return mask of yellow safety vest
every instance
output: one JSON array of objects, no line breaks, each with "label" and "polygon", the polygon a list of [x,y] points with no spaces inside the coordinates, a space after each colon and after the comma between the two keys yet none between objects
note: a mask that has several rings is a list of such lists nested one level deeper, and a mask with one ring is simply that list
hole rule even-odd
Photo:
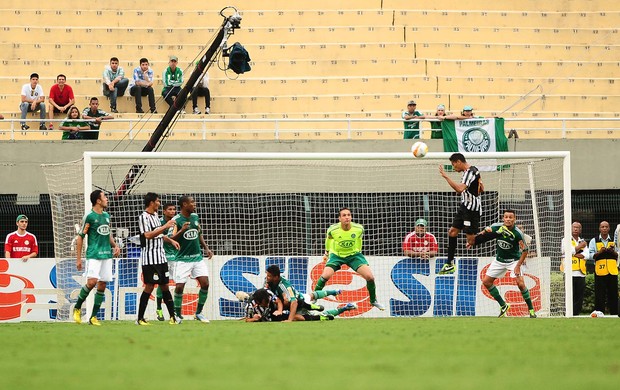
[{"label": "yellow safety vest", "polygon": [[[597,276],[605,276],[610,274],[613,275],[618,275],[618,268],[616,259],[610,258],[612,259],[599,259],[595,261],[595,272]],[[615,245],[613,241],[609,240],[607,246],[602,242],[600,236],[595,238],[597,252],[602,248],[606,247],[609,248],[613,248]]]},{"label": "yellow safety vest", "polygon": [[[586,272],[586,260],[583,258],[579,258],[573,255],[572,260],[572,270],[575,271],[581,271],[585,276]],[[576,242],[574,238],[571,238],[571,243],[573,247],[577,247],[577,240]]]}]

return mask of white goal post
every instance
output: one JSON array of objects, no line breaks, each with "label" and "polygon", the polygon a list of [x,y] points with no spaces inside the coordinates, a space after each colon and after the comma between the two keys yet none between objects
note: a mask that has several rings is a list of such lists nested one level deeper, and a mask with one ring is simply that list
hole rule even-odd
[{"label": "white goal post", "polygon": [[[388,310],[380,312],[369,305],[365,281],[346,266],[333,277],[326,288],[342,288],[343,295],[322,301],[328,309],[350,302],[357,302],[361,309],[343,315],[369,317],[408,316],[496,316],[500,308],[481,284],[481,278],[496,252],[494,242],[466,250],[464,235],[460,235],[457,251],[457,272],[453,275],[438,275],[447,253],[447,232],[461,199],[438,173],[439,164],[450,169],[449,153],[429,153],[423,158],[415,158],[409,153],[311,153],[85,152],[83,160],[44,166],[51,199],[59,284],[68,300],[73,302],[79,278],[74,269],[75,248],[71,244],[83,214],[90,210],[89,194],[95,189],[102,189],[108,194],[112,229],[125,248],[116,263],[115,280],[101,313],[106,319],[134,319],[136,298],[142,287],[138,262],[139,249],[131,241],[137,230],[137,217],[143,211],[142,198],[148,192],[157,192],[163,203],[176,203],[181,195],[194,196],[206,240],[215,253],[214,259],[207,262],[210,269],[210,289],[206,316],[215,319],[239,318],[241,310],[234,293],[241,290],[248,292],[262,285],[266,265],[278,264],[287,278],[302,292],[311,292],[323,268],[322,256],[326,229],[337,220],[337,212],[342,207],[351,208],[354,221],[365,225],[364,252],[375,275],[378,299]],[[570,237],[571,211],[570,152],[503,152],[499,153],[464,153],[468,163],[481,168],[484,188],[480,229],[500,221],[504,209],[515,209],[519,226],[533,238],[525,274],[535,308],[541,317],[572,316],[572,286],[570,274],[570,255],[561,256],[562,240]],[[402,242],[419,217],[428,220],[427,231],[435,235],[439,244],[438,256],[432,260],[409,258],[402,253]],[[501,293],[511,305],[510,317],[528,314],[516,285],[507,277],[497,281]],[[192,285],[184,307],[190,312],[193,303]],[[562,260],[566,265],[567,278],[559,271]],[[461,173],[449,172],[454,181],[460,181]],[[61,278],[67,279],[69,283],[61,287]]]}]

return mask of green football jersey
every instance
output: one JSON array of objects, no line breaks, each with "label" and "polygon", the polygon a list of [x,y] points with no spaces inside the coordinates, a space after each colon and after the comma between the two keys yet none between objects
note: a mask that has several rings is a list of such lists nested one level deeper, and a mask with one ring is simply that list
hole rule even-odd
[{"label": "green football jersey", "polygon": [[290,302],[298,300],[303,301],[304,299],[302,294],[297,291],[287,279],[282,276],[280,278],[280,283],[274,288],[268,285],[265,280],[265,285],[267,285],[269,290],[271,291],[282,301],[288,300]]},{"label": "green football jersey", "polygon": [[519,259],[522,253],[519,243],[523,240],[524,249],[527,250],[523,236],[523,232],[515,226],[511,229],[506,228],[502,223],[497,223],[490,226],[492,232],[497,234],[496,243],[496,257],[499,262],[509,262]]},{"label": "green football jersey", "polygon": [[[81,229],[79,235],[83,238],[87,235],[87,244],[86,259],[104,260],[113,258],[110,240],[110,215],[105,211],[99,214],[91,210],[91,212],[84,216]],[[83,234],[86,223],[89,227],[87,234]]]},{"label": "green football jersey", "polygon": [[185,222],[190,222],[188,229],[177,239],[180,247],[176,257],[176,261],[191,262],[203,261],[203,257],[199,237],[201,233],[201,228],[199,222],[199,216],[195,213],[193,213],[187,218],[181,214],[176,215],[174,219],[176,223],[177,232],[181,230]]},{"label": "green football jersey", "polygon": [[350,230],[343,230],[340,223],[337,223],[330,226],[327,231],[325,244],[326,250],[342,258],[344,258],[361,252],[362,248],[362,239],[364,231],[364,227],[360,224],[352,222]]},{"label": "green football jersey", "polygon": [[[167,261],[176,261],[177,251],[177,250],[173,245],[168,243],[164,240],[164,248],[165,254]],[[169,237],[169,238],[173,236],[174,227],[170,227],[164,234]],[[161,218],[160,220],[162,227],[167,222],[164,218]]]}]

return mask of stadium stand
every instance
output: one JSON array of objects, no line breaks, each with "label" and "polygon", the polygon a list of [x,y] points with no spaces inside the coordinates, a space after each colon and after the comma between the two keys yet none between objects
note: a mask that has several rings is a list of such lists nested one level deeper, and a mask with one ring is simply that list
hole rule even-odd
[{"label": "stadium stand", "polygon": [[[478,115],[500,115],[509,118],[618,118],[615,108],[620,97],[618,85],[620,73],[618,27],[620,4],[607,0],[568,3],[558,0],[543,3],[527,0],[514,4],[476,0],[442,9],[430,5],[425,9],[404,0],[317,1],[302,4],[280,0],[268,0],[241,10],[243,27],[230,39],[242,42],[251,55],[252,72],[239,76],[211,68],[212,115],[186,117],[215,119],[278,118],[399,118],[406,101],[416,99],[422,112],[431,115],[436,104],[446,104],[449,112],[459,112],[464,105],[473,105]],[[146,11],[127,1],[111,0],[95,9],[78,9],[68,0],[56,1],[53,9],[42,9],[23,0],[6,0],[0,14],[5,22],[1,43],[3,73],[0,79],[0,110],[9,120],[18,118],[19,89],[31,72],[39,72],[46,93],[59,73],[66,74],[80,108],[86,107],[90,96],[101,96],[101,72],[111,56],[118,56],[128,75],[142,56],[150,60],[156,76],[156,96],[161,93],[161,75],[171,54],[180,57],[179,65],[187,70],[200,50],[204,49],[222,21],[217,12],[229,3],[219,0],[209,3],[210,10],[198,9],[194,0],[176,0],[174,9],[155,5]],[[173,136],[178,139],[209,136],[228,137],[239,129],[251,139],[266,137],[271,123],[254,124],[255,133],[246,125],[221,122],[192,133],[190,124]],[[301,138],[340,137],[326,125],[317,136],[316,124],[299,122],[286,125]],[[515,124],[522,137],[559,137],[558,131],[540,130],[540,125],[534,121]],[[401,124],[386,122],[373,131],[362,131],[363,137],[400,138]],[[608,131],[580,132],[588,122],[573,124],[575,133],[586,137],[615,136],[620,123],[609,121],[601,125]],[[128,93],[118,103],[121,119],[139,120]],[[58,133],[32,132],[12,136],[16,139],[53,139]],[[117,139],[123,136],[109,129],[101,133],[101,138]],[[9,123],[1,123],[0,139],[8,139]],[[161,116],[168,106],[161,100],[157,105]],[[109,108],[105,97],[100,107]],[[28,121],[36,122],[36,117],[29,114]]]}]

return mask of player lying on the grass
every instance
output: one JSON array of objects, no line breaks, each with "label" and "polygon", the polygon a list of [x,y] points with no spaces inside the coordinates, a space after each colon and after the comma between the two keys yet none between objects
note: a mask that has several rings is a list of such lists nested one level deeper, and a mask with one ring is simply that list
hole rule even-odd
[{"label": "player lying on the grass", "polygon": [[[245,303],[244,311],[245,315],[244,322],[261,322],[270,321],[277,322],[287,320],[289,314],[289,310],[284,310],[282,301],[272,292],[265,288],[260,288],[250,295],[244,292],[237,292],[236,294],[239,300]],[[294,321],[304,321],[333,320],[335,316],[339,315],[348,310],[356,309],[357,305],[350,303],[342,307],[321,312],[303,309],[294,315]],[[274,315],[274,313],[282,313],[278,315]]]},{"label": "player lying on the grass", "polygon": [[499,317],[505,316],[510,306],[502,297],[494,282],[498,278],[503,277],[508,270],[511,278],[515,278],[519,289],[529,309],[529,317],[536,318],[529,292],[525,284],[521,269],[525,267],[525,262],[528,252],[528,247],[526,243],[525,234],[515,225],[516,219],[516,215],[514,210],[508,209],[503,212],[503,223],[496,223],[486,228],[481,232],[475,236],[474,245],[467,245],[471,247],[496,239],[496,257],[487,270],[483,280],[483,284],[501,307]]},{"label": "player lying on the grass", "polygon": [[[340,294],[342,290],[330,290],[322,291],[325,295],[315,292],[310,295],[306,294],[302,294],[295,289],[288,280],[281,275],[278,265],[272,265],[267,268],[266,277],[266,287],[278,297],[282,302],[283,308],[289,311],[289,317],[284,321],[294,321],[301,320],[295,315],[299,313],[303,315],[313,311],[323,312],[324,307],[307,302],[309,300],[319,298],[323,298],[328,295],[334,296]],[[348,304],[346,310],[352,310],[357,307],[352,304]],[[272,313],[277,316],[283,313],[280,309]],[[334,314],[326,313],[333,316]]]}]

